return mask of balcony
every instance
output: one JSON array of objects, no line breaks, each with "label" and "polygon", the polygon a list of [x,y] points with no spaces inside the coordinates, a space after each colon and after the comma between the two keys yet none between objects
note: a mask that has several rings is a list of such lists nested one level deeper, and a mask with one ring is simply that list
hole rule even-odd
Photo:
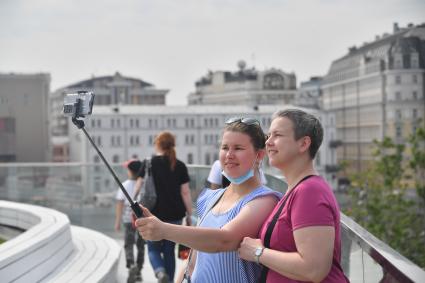
[{"label": "balcony", "polygon": [[[56,163],[40,163],[36,164],[24,163],[7,164],[3,163],[0,167],[0,199],[43,206],[55,209],[67,215],[72,225],[82,226],[102,233],[116,239],[122,239],[122,235],[113,231],[114,207],[114,197],[117,187],[104,164]],[[341,215],[342,237],[342,264],[345,272],[352,282],[425,282],[425,271],[417,266],[364,229],[347,216]],[[205,181],[210,169],[206,166],[188,166],[191,180],[190,186],[193,199],[197,197],[204,187]],[[286,189],[286,185],[281,179],[274,176],[268,175],[268,186],[283,193]],[[124,180],[126,176],[124,169],[118,164],[113,166],[120,180]]]},{"label": "balcony", "polygon": [[332,148],[336,148],[342,145],[344,143],[340,140],[331,140],[329,143],[329,147]]}]

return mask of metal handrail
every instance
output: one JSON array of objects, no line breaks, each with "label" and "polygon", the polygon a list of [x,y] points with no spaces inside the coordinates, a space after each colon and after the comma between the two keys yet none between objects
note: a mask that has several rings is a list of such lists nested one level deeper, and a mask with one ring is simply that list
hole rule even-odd
[{"label": "metal handrail", "polygon": [[383,268],[384,274],[384,278],[388,274],[399,282],[425,282],[425,271],[408,259],[377,238],[353,220],[341,212],[341,227],[347,232],[351,241],[356,243],[372,258]]}]

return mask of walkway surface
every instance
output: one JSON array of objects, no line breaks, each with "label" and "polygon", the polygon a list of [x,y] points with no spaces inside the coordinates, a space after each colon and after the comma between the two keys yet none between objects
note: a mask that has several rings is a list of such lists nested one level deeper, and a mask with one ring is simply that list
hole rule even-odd
[{"label": "walkway surface", "polygon": [[[142,275],[143,281],[141,282],[148,283],[156,283],[158,279],[156,279],[152,268],[149,261],[147,253],[147,247],[145,244],[145,257],[144,266],[142,270]],[[125,257],[124,249],[122,248],[120,258],[117,275],[117,282],[120,283],[126,283],[127,281],[128,273],[128,269],[126,268]],[[184,261],[181,260],[176,258],[176,274],[183,266]],[[124,246],[124,244],[123,240],[117,240],[118,244],[122,247]],[[137,253],[136,249],[134,250],[135,254]]]}]

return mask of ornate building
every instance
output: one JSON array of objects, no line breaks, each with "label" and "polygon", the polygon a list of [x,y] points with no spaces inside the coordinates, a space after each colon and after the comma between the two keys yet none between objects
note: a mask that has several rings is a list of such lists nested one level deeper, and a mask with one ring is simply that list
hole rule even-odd
[{"label": "ornate building", "polygon": [[281,104],[293,104],[294,99],[296,92],[296,78],[294,73],[289,74],[277,69],[270,69],[263,71],[258,71],[253,68],[247,69],[244,61],[238,61],[239,70],[235,72],[225,71],[220,71],[210,72],[195,83],[196,89],[194,93],[189,94],[188,99],[188,105],[199,104],[233,104],[240,105],[242,104],[251,106]]},{"label": "ornate building", "polygon": [[59,89],[51,94],[52,114],[54,123],[52,126],[52,134],[56,136],[66,135],[67,131],[67,119],[62,115],[63,100],[66,93],[71,93],[83,90],[93,91],[95,94],[95,105],[109,105],[113,106],[124,105],[164,105],[166,100],[166,95],[169,90],[163,89],[157,89],[153,85],[142,80],[123,76],[117,72],[112,76],[94,77]]},{"label": "ornate building", "polygon": [[425,71],[425,24],[415,26],[411,24],[403,29],[394,23],[393,33],[376,36],[375,40],[360,47],[352,47],[346,55],[332,62],[329,70],[322,83],[323,99],[323,108],[326,112],[335,113],[337,136],[333,139],[341,142],[334,142],[335,146],[341,144],[337,152],[338,160],[348,160],[350,165],[349,169],[357,172],[366,168],[372,157],[373,139],[381,140],[386,136],[393,138],[399,143],[404,143],[410,134],[415,131],[419,124],[420,120],[425,118],[424,85]]},{"label": "ornate building", "polygon": [[69,119],[63,115],[62,109],[65,94],[70,93],[74,93],[81,90],[93,91],[95,94],[95,105],[109,106],[117,112],[120,105],[164,105],[166,100],[166,95],[169,90],[165,89],[157,89],[153,85],[142,80],[123,76],[117,72],[112,76],[94,77],[59,89],[50,94],[51,114],[51,125],[50,129],[52,136],[52,150],[53,154],[52,161],[63,162],[69,161],[69,142],[68,138],[69,124]]}]

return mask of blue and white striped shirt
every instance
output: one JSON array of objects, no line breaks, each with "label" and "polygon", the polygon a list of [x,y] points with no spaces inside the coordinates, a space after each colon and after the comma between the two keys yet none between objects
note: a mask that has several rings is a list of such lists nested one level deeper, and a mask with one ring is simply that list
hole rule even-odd
[{"label": "blue and white striped shirt", "polygon": [[[255,263],[246,261],[239,258],[237,251],[233,251],[214,253],[209,253],[197,251],[197,255],[195,267],[190,280],[194,283],[206,283],[210,282],[219,283],[236,283],[257,282],[261,270],[260,266]],[[225,189],[211,190],[207,190],[198,198],[197,205],[197,209],[199,217],[204,217],[200,227],[220,228],[235,218],[240,211],[247,203],[256,198],[268,195],[274,195],[280,199],[281,194],[265,186],[261,186],[242,198],[233,208],[221,214],[214,214],[209,208],[214,205]],[[202,215],[207,211],[208,214],[205,217]]]}]

